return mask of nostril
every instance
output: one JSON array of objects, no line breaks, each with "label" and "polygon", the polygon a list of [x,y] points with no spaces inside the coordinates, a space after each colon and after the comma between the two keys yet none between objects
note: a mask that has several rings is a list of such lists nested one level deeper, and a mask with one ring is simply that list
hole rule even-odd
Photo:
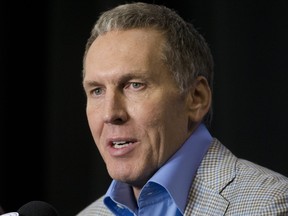
[{"label": "nostril", "polygon": [[113,123],[119,125],[124,123],[125,121],[121,118],[115,118],[117,119],[113,120]]}]

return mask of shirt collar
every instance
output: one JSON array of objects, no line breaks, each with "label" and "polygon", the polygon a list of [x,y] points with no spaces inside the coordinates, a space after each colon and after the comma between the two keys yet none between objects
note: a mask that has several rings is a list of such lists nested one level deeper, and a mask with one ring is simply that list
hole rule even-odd
[{"label": "shirt collar", "polygon": [[[185,142],[179,150],[156,172],[151,178],[148,182],[153,182],[160,185],[165,188],[172,198],[181,212],[184,213],[186,202],[192,181],[200,164],[212,141],[212,137],[204,124],[200,124],[199,126]],[[131,190],[127,184],[123,183],[113,180],[106,194],[106,197],[110,197],[114,200],[121,200],[125,202],[129,200],[133,194]],[[131,209],[135,209],[137,206],[130,206]],[[127,194],[126,198],[122,195]]]},{"label": "shirt collar", "polygon": [[161,167],[149,181],[159,184],[166,189],[182,213],[184,212],[186,206],[186,202],[192,181],[200,164],[212,141],[212,138],[206,127],[202,123],[187,140],[179,150]]}]

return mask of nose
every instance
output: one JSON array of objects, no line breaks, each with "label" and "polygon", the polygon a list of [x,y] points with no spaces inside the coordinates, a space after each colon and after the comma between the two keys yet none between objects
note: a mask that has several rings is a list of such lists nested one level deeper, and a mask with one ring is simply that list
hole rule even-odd
[{"label": "nose", "polygon": [[127,121],[128,117],[127,111],[126,108],[125,96],[120,92],[113,92],[115,91],[107,93],[106,92],[104,103],[104,116],[103,114],[104,122],[107,124],[122,124]]}]

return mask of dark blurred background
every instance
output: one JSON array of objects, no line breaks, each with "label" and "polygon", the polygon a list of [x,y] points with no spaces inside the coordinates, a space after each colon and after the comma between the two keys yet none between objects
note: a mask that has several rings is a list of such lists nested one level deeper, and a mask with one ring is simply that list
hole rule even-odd
[{"label": "dark blurred background", "polygon": [[[40,200],[48,202],[58,210],[61,216],[73,216],[105,192],[110,182],[103,163],[92,139],[85,116],[85,98],[81,83],[82,58],[85,44],[91,29],[100,12],[127,1],[113,0],[102,1],[98,0],[73,1],[68,0],[24,1],[17,2],[5,0],[0,2],[1,28],[1,78],[0,162],[0,204],[5,212],[15,211],[29,201]],[[267,167],[288,176],[288,134],[287,130],[288,114],[288,0],[267,1],[235,0],[227,0],[217,1],[213,0],[167,1],[153,0],[144,2],[163,4],[174,9],[187,20],[192,22],[208,41],[215,59],[214,106],[214,116],[211,132],[238,156]]]}]

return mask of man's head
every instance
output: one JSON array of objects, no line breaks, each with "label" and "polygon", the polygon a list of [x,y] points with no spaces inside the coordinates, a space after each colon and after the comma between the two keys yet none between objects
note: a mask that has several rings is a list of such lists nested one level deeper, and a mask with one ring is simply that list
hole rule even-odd
[{"label": "man's head", "polygon": [[203,119],[208,119],[211,108],[211,94],[213,74],[213,62],[210,51],[205,41],[192,25],[185,22],[173,11],[165,7],[142,3],[134,3],[120,6],[102,14],[93,29],[87,43],[83,63],[83,83],[87,98],[87,115],[92,134],[98,148],[107,166],[108,171],[112,178],[129,183],[139,190],[146,182],[181,146]]}]

